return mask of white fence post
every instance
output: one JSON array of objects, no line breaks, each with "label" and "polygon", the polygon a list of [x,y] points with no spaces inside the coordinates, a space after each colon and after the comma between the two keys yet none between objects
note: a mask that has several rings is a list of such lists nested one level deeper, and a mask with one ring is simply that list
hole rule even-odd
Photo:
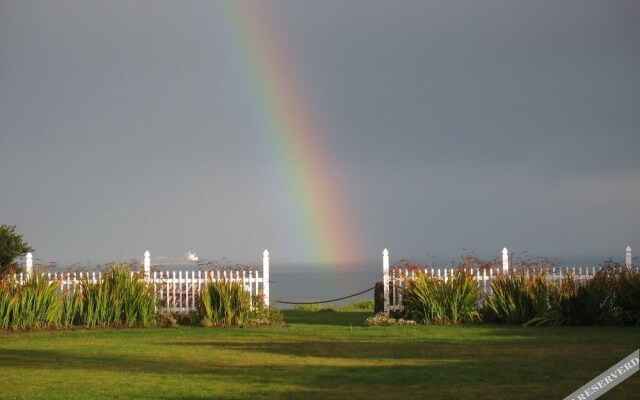
[{"label": "white fence post", "polygon": [[269,307],[270,301],[269,275],[269,253],[266,248],[263,253],[263,288],[264,302],[267,307]]},{"label": "white fence post", "polygon": [[150,278],[150,253],[147,249],[144,254],[144,260],[143,264],[144,268],[144,273],[147,278]]},{"label": "white fence post", "polygon": [[27,276],[27,278],[30,278],[32,276],[33,272],[33,256],[31,252],[28,252],[26,255],[25,267]]},{"label": "white fence post", "polygon": [[506,247],[502,249],[502,272],[506,274],[507,273],[508,273],[509,268],[508,251]]},{"label": "white fence post", "polygon": [[384,304],[384,312],[388,317],[389,313],[390,304],[389,293],[389,253],[386,247],[383,251],[383,282]]},{"label": "white fence post", "polygon": [[626,249],[625,266],[630,269],[632,266],[632,254],[630,246],[627,246]]}]

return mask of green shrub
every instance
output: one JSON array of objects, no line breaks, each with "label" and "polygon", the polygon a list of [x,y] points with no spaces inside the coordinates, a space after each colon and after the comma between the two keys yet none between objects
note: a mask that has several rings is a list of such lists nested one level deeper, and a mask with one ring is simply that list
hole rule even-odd
[{"label": "green shrub", "polygon": [[251,307],[251,297],[245,290],[241,283],[233,281],[220,281],[218,282],[208,282],[201,292],[197,303],[197,307],[203,326],[240,326],[246,324],[249,319],[249,314]]},{"label": "green shrub", "polygon": [[[175,328],[180,326],[177,316],[171,312],[166,312],[162,313],[158,313],[156,316],[155,323],[156,326],[164,328]],[[199,322],[199,317],[198,320]]]},{"label": "green shrub", "polygon": [[189,311],[185,312],[170,312],[158,313],[156,317],[156,325],[162,327],[172,328],[182,326],[199,326],[201,319],[199,313],[196,311]]},{"label": "green shrub", "polygon": [[22,267],[18,265],[15,261],[18,257],[22,256],[29,252],[33,252],[35,250],[27,244],[20,235],[15,232],[16,226],[1,224],[0,227],[0,279],[8,275],[22,271]]},{"label": "green shrub", "polygon": [[265,303],[263,294],[259,294],[252,297],[252,308],[249,314],[248,324],[257,326],[278,324],[283,322],[284,318],[282,312],[276,308],[271,308]]},{"label": "green shrub", "polygon": [[478,306],[481,299],[481,291],[473,276],[463,269],[459,269],[446,282],[442,280],[427,274],[420,270],[416,271],[412,279],[407,278],[402,292],[405,314],[411,319],[420,323],[447,324],[457,324],[481,319],[478,310]]}]

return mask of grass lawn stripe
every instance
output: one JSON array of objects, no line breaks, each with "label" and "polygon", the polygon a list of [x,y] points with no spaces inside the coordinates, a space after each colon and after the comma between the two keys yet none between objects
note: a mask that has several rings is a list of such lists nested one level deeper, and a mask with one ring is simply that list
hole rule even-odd
[{"label": "grass lawn stripe", "polygon": [[[287,326],[266,328],[214,329],[209,328],[73,330],[1,334],[0,339],[0,370],[4,383],[0,392],[1,399],[129,399],[318,398],[370,399],[382,397],[448,399],[470,398],[489,399],[517,399],[562,398],[640,346],[640,330],[632,327],[559,327],[525,328],[497,325],[361,327],[368,313],[286,311]],[[640,373],[606,394],[607,399],[630,399],[640,393]]]}]

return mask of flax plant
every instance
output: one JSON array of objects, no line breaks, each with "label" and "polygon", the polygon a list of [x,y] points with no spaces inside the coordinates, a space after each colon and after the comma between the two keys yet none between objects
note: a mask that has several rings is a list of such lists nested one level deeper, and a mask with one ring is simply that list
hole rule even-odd
[{"label": "flax plant", "polygon": [[613,283],[615,294],[615,308],[619,311],[621,321],[625,323],[630,323],[640,327],[640,270],[634,271],[620,268],[617,280]]},{"label": "flax plant", "polygon": [[495,278],[491,282],[491,287],[493,292],[492,296],[487,297],[486,303],[487,311],[490,317],[498,321],[513,324],[523,324],[547,314],[549,307],[547,280],[546,272],[535,274],[525,271],[508,275],[502,275]]},{"label": "flax plant", "polygon": [[248,322],[251,308],[251,297],[245,290],[241,283],[233,281],[219,281],[217,282],[209,282],[202,290],[198,299],[197,308],[202,320],[202,325],[207,326],[241,326]]},{"label": "flax plant", "polygon": [[46,280],[36,275],[21,284],[12,278],[3,280],[0,284],[0,328],[16,330],[37,329],[59,326],[63,311],[63,297],[57,294],[61,284],[57,282],[50,283]]},{"label": "flax plant", "polygon": [[69,291],[63,294],[62,314],[61,323],[63,326],[68,327],[75,325],[78,321],[80,316],[80,312],[83,298],[82,293],[78,290],[76,290],[72,293]]},{"label": "flax plant", "polygon": [[433,276],[427,274],[420,270],[415,271],[415,276],[411,279],[406,279],[402,292],[403,298],[403,304],[407,317],[420,323],[427,324],[456,324],[475,321],[480,319],[478,308],[481,297],[480,289],[473,276],[463,269],[459,269],[446,282]]},{"label": "flax plant", "polygon": [[151,284],[145,281],[143,274],[133,273],[121,265],[116,265],[104,274],[99,282],[94,283],[85,278],[76,289],[76,296],[70,300],[68,307],[74,315],[72,318],[80,324],[88,327],[125,326],[129,327],[138,326],[149,326],[155,321],[155,306],[156,298]]},{"label": "flax plant", "polygon": [[617,273],[614,269],[604,268],[597,272],[593,278],[582,284],[576,280],[573,273],[569,273],[559,284],[553,283],[548,284],[549,302],[549,312],[532,322],[536,324],[549,323],[556,325],[582,325],[605,324],[612,322],[614,318],[615,304],[615,294],[614,285],[617,278]]}]

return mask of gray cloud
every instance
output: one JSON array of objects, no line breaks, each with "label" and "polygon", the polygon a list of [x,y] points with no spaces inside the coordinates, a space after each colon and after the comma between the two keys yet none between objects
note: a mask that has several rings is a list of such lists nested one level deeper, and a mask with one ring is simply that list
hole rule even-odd
[{"label": "gray cloud", "polygon": [[[375,259],[383,246],[408,259],[433,254],[456,257],[464,247],[491,256],[504,245],[546,256],[588,255],[600,259],[618,255],[627,244],[638,247],[640,211],[640,114],[636,111],[640,100],[640,9],[636,2],[407,2],[274,1],[266,8],[291,50],[291,70],[298,74],[341,175],[337,178],[367,252],[362,259]],[[174,2],[93,3],[62,1],[43,3],[7,1],[0,8],[0,222],[16,224],[44,258],[73,261],[135,257],[146,249],[176,257],[190,248],[211,256],[256,261],[266,246],[283,261],[304,261],[307,256],[293,233],[300,222],[292,219],[289,194],[267,148],[250,73],[218,3]]]}]

